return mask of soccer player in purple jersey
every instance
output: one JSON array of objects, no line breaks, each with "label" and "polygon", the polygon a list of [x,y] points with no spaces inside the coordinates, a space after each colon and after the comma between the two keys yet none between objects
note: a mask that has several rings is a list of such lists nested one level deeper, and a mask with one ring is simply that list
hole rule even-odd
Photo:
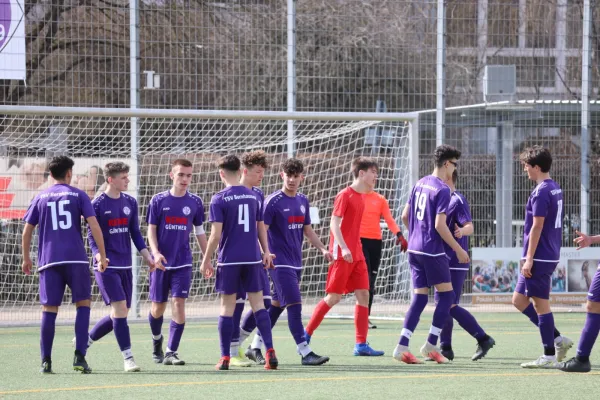
[{"label": "soccer player in purple jersey", "polygon": [[[444,241],[445,251],[450,260],[449,267],[452,286],[455,294],[455,300],[450,309],[450,315],[440,334],[440,342],[441,354],[451,361],[455,358],[451,343],[452,339],[453,321],[454,319],[473,337],[477,340],[477,349],[471,360],[476,361],[484,357],[495,344],[494,339],[487,335],[470,312],[458,305],[464,284],[470,267],[469,263],[459,263],[456,252]],[[455,168],[451,178],[445,181],[451,191],[451,196],[446,217],[447,226],[454,234],[457,241],[464,250],[468,252],[469,244],[468,236],[473,235],[474,229],[469,204],[464,196],[456,190],[455,186],[458,178],[458,173]],[[435,296],[437,302],[439,297],[436,291]]]},{"label": "soccer player in purple jersey", "polygon": [[548,149],[538,146],[534,146],[525,149],[519,157],[529,179],[535,182],[536,186],[529,197],[526,207],[523,243],[522,267],[512,300],[514,306],[539,327],[545,354],[533,361],[521,364],[522,368],[558,368],[558,362],[565,358],[567,350],[573,345],[571,340],[560,335],[554,324],[554,319],[550,307],[549,297],[552,285],[551,277],[559,261],[562,238],[563,200],[561,187],[550,178],[549,172],[552,164],[552,157]]},{"label": "soccer player in purple jersey", "polygon": [[[96,263],[94,267],[96,280],[105,304],[111,306],[111,313],[98,321],[89,334],[89,345],[103,337],[114,330],[116,339],[124,359],[124,371],[129,372],[141,371],[134,360],[131,350],[131,343],[127,317],[131,305],[133,285],[131,241],[133,242],[152,272],[155,265],[140,230],[138,214],[138,204],[136,199],[123,192],[128,189],[129,179],[129,166],[122,162],[112,162],[105,165],[104,173],[107,184],[105,191],[92,201],[93,206],[104,237],[107,255],[112,262],[104,272],[100,272]],[[88,238],[94,259],[98,262],[100,258],[97,245],[93,237],[91,229],[88,229]]]},{"label": "soccer player in purple jersey", "polygon": [[[215,288],[221,295],[221,312],[218,325],[221,349],[221,358],[216,366],[216,370],[228,370],[230,365],[230,347],[233,329],[233,316],[238,292],[242,289],[246,291],[258,328],[261,333],[267,349],[265,369],[277,369],[278,361],[273,348],[270,319],[263,302],[263,268],[272,268],[272,255],[269,250],[267,235],[262,216],[260,196],[254,191],[239,183],[241,162],[236,155],[227,155],[220,160],[218,165],[220,176],[226,187],[212,198],[210,206],[209,217],[212,227],[207,249],[202,262],[201,273],[207,278],[212,276],[214,272],[211,262],[213,253],[219,247]],[[260,246],[263,251],[262,258]]]},{"label": "soccer player in purple jersey", "polygon": [[[248,367],[253,364],[246,360],[245,355],[260,365],[265,365],[265,360],[260,349],[260,343],[256,344],[260,338],[256,338],[250,347],[244,353],[241,346],[256,326],[253,310],[249,310],[242,318],[246,297],[246,292],[242,290],[237,294],[236,305],[233,317],[234,327],[232,338],[230,354],[232,355],[230,362],[232,366]],[[259,197],[261,208],[264,203],[264,194],[259,188],[262,182],[265,172],[268,167],[267,156],[263,150],[256,150],[244,154],[241,159],[242,169],[242,173],[240,183],[244,186],[254,191]],[[265,309],[271,314],[271,302],[270,283],[267,271],[263,269],[263,298]]]},{"label": "soccer player in purple jersey", "polygon": [[[586,306],[587,312],[586,321],[580,339],[577,350],[577,355],[566,362],[560,362],[559,367],[562,371],[569,372],[587,372],[591,371],[591,365],[589,358],[593,347],[600,331],[600,265],[599,265],[588,290],[588,300]],[[577,246],[577,250],[587,247],[591,245],[600,243],[600,235],[592,236],[591,237],[582,232],[576,231],[577,237],[573,240]]]},{"label": "soccer player in purple jersey", "polygon": [[421,349],[422,356],[440,363],[449,363],[448,359],[441,354],[436,345],[441,331],[449,316],[451,307],[455,302],[455,295],[452,285],[448,260],[444,246],[445,241],[455,253],[460,264],[469,263],[469,255],[454,238],[446,222],[451,193],[445,182],[450,179],[457,166],[457,162],[461,155],[460,151],[450,145],[440,145],[434,152],[435,167],[432,174],[419,180],[412,190],[408,202],[403,210],[402,219],[409,232],[408,259],[410,265],[414,292],[410,307],[406,315],[399,343],[394,351],[393,356],[396,360],[409,364],[418,364],[423,363],[409,351],[409,341],[419,321],[421,315],[428,301],[428,290],[433,285],[438,293],[438,302],[435,309],[428,339]]},{"label": "soccer player in purple jersey", "polygon": [[[176,159],[172,164],[170,175],[173,185],[170,190],[157,194],[152,198],[147,212],[148,238],[156,268],[150,275],[150,299],[152,303],[151,310],[148,316],[153,338],[153,362],[168,365],[185,365],[184,361],[180,359],[177,352],[185,324],[185,301],[188,297],[191,285],[193,260],[190,245],[190,233],[194,230],[195,238],[203,254],[206,250],[207,240],[203,225],[205,217],[204,208],[201,198],[187,191],[192,179],[193,167],[191,161],[184,159]],[[172,319],[170,323],[168,346],[164,354],[162,347],[164,338],[161,332],[163,317],[168,301],[169,289],[171,293]]]},{"label": "soccer player in purple jersey", "polygon": [[[273,193],[264,201],[263,214],[265,226],[268,232],[269,247],[277,256],[274,261],[275,268],[268,271],[274,284],[273,298],[269,312],[272,328],[284,310],[287,310],[289,329],[297,345],[297,351],[300,355],[302,365],[320,365],[329,361],[329,357],[319,356],[311,350],[304,336],[304,327],[302,321],[302,300],[300,290],[300,285],[302,269],[302,244],[305,236],[315,248],[319,249],[327,262],[333,262],[332,255],[311,227],[309,199],[303,194],[297,192],[304,178],[304,166],[300,160],[294,159],[288,159],[283,163],[281,175],[283,182],[283,188]],[[261,335],[257,333],[259,340]]]},{"label": "soccer player in purple jersey", "polygon": [[65,156],[56,156],[49,162],[49,171],[56,184],[36,195],[24,217],[25,225],[22,237],[22,247],[23,257],[22,270],[27,275],[31,274],[32,264],[30,249],[34,228],[39,225],[39,239],[38,262],[40,299],[42,305],[41,338],[40,342],[42,363],[41,373],[52,373],[51,351],[55,333],[56,317],[64,295],[65,285],[70,287],[72,294],[72,301],[76,306],[75,332],[76,346],[73,364],[74,370],[84,373],[92,373],[85,359],[90,316],[91,282],[88,257],[83,240],[80,221],[82,217],[88,222],[98,249],[98,269],[103,272],[108,265],[102,232],[97,220],[90,200],[86,193],[69,185],[73,175],[73,160]]}]

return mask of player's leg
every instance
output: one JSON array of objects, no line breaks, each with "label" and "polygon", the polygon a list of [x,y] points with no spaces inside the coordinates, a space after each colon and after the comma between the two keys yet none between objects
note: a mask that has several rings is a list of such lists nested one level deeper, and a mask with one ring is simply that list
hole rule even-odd
[{"label": "player's leg", "polygon": [[409,343],[414,331],[418,324],[420,317],[428,302],[428,296],[429,288],[423,265],[427,260],[424,256],[408,253],[408,261],[411,268],[411,274],[413,290],[413,294],[410,306],[405,316],[403,327],[400,337],[399,342],[394,351],[393,356],[396,360],[409,364],[420,364],[423,362],[417,358],[409,351]]},{"label": "player's leg", "polygon": [[312,351],[304,336],[304,328],[302,320],[302,299],[300,289],[301,273],[301,269],[285,268],[277,268],[271,271],[271,276],[278,299],[282,308],[287,310],[288,322],[288,327],[297,346],[297,351],[301,358],[301,365],[314,366],[321,365],[329,361],[329,357],[324,356],[320,356]]},{"label": "player's leg", "polygon": [[531,297],[539,321],[538,325],[544,350],[544,354],[535,361],[521,364],[522,368],[557,368],[556,351],[554,341],[554,318],[550,306],[549,298],[551,289],[551,276],[557,264],[549,263],[534,262],[531,278],[525,278],[525,286],[527,295]]},{"label": "player's leg", "polygon": [[170,282],[170,286],[172,299],[171,298],[172,319],[170,323],[169,338],[163,363],[165,365],[185,365],[185,361],[179,358],[178,351],[179,346],[185,327],[185,302],[188,297],[192,279],[192,267],[186,267],[184,268],[176,269],[172,271]]},{"label": "player's leg", "polygon": [[233,315],[235,311],[237,293],[242,289],[241,275],[242,265],[229,265],[227,266],[218,266],[216,272],[215,291],[221,295],[221,307],[218,325],[219,336],[221,353],[221,357],[215,368],[218,370],[228,370],[229,368],[231,355],[230,350],[232,335],[234,327],[233,320]]},{"label": "player's leg", "polygon": [[[269,291],[266,291],[263,285],[263,296],[270,296],[270,300],[263,297],[264,303],[271,321],[271,328],[273,328],[284,310],[277,296],[277,290],[274,290],[271,294],[270,289],[270,283],[268,279],[266,279],[263,284],[269,289]],[[265,365],[266,361],[262,353],[261,348],[265,345],[259,330],[257,331],[251,344],[245,352],[245,356],[249,359],[260,365]],[[274,272],[278,269],[269,270],[269,275],[273,277]],[[274,288],[276,289],[275,281],[274,283]],[[254,316],[251,320],[255,321]]]},{"label": "player's leg", "polygon": [[[372,239],[360,238],[361,242],[363,254],[365,258],[365,263],[366,263],[369,276],[369,307],[368,305],[369,312],[369,316],[371,313],[371,309],[373,300],[374,292],[374,286],[375,280],[372,276],[371,257],[372,250],[371,245]],[[369,328],[374,329],[377,327],[372,325],[369,319]]]},{"label": "player's leg", "polygon": [[130,332],[127,319],[131,303],[133,287],[133,275],[131,269],[116,271],[121,283],[120,290],[112,295],[113,301],[111,301],[113,330],[122,355],[124,360],[124,368],[125,372],[136,372],[141,370],[135,362],[131,349],[131,343]]},{"label": "player's leg", "polygon": [[347,293],[354,292],[356,298],[355,311],[355,344],[353,354],[356,356],[382,356],[385,352],[372,349],[367,343],[368,327],[368,313],[369,291],[369,275],[366,264],[363,259],[350,265],[350,275],[345,286],[343,293]]},{"label": "player's leg", "polygon": [[152,358],[155,363],[163,363],[164,359],[164,355],[163,346],[164,338],[162,334],[163,316],[167,306],[171,270],[161,270],[157,269],[150,273],[150,299],[152,302],[148,318],[152,334],[153,346],[153,351]]},{"label": "player's leg", "polygon": [[[116,292],[122,291],[122,283],[117,271],[113,269],[109,269],[104,272],[95,271],[94,274],[98,288],[105,304],[110,306],[112,303],[112,299]],[[96,341],[97,341],[108,334],[113,330],[113,320],[109,314],[99,320],[89,332],[88,343],[88,348]],[[120,300],[124,300],[123,296]]]},{"label": "player's leg", "polygon": [[[513,293],[512,304],[533,323],[537,327],[539,327],[539,318],[533,304],[530,299],[526,294],[526,278],[521,274],[519,274],[517,284]],[[565,357],[567,352],[573,345],[573,341],[566,336],[562,336],[555,326],[553,334],[557,357],[557,361],[562,361]]]},{"label": "player's leg", "polygon": [[589,358],[593,347],[600,331],[600,269],[598,269],[594,276],[588,292],[588,299],[586,307],[587,311],[586,321],[582,332],[577,350],[577,356],[565,362],[560,363],[559,368],[564,371],[569,372],[589,372],[591,369],[591,364]]},{"label": "player's leg", "polygon": [[73,369],[81,372],[85,374],[93,372],[85,360],[88,344],[88,337],[90,318],[91,292],[91,277],[88,269],[78,264],[60,265],[65,275],[66,281],[72,292],[72,301],[76,306],[75,331],[76,347],[73,364]]},{"label": "player's leg", "polygon": [[42,306],[42,314],[40,334],[41,368],[39,372],[52,374],[52,362],[51,358],[52,354],[53,341],[55,336],[55,327],[57,314],[65,291],[66,283],[62,275],[55,268],[57,267],[50,267],[39,272],[39,284],[40,302]]},{"label": "player's leg", "polygon": [[241,345],[251,333],[241,330],[241,323],[247,295],[245,291],[241,290],[236,295],[236,302],[233,317],[234,328],[233,328],[230,351],[231,357],[230,364],[237,366],[249,366],[250,364],[244,360],[243,354],[240,350]]},{"label": "player's leg", "polygon": [[243,266],[241,277],[242,283],[248,294],[248,298],[253,311],[257,326],[260,333],[266,349],[265,360],[265,369],[277,369],[278,361],[273,347],[273,343],[271,327],[271,320],[268,313],[264,308],[263,290],[264,284],[264,269],[261,265],[253,264]]},{"label": "player's leg", "polygon": [[337,259],[329,267],[325,290],[326,294],[325,298],[318,303],[314,310],[305,330],[305,338],[308,344],[314,332],[319,326],[330,309],[340,301],[346,289],[347,284],[351,271],[350,264],[342,259]]}]

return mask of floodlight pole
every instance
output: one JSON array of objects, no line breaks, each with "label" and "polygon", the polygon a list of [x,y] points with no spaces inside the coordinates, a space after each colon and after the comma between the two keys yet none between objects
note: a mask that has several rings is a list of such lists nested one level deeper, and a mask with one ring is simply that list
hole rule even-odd
[{"label": "floodlight pole", "polygon": [[[287,0],[287,111],[292,112],[296,110],[296,0]],[[288,158],[293,157],[295,152],[294,145],[295,133],[294,120],[287,120],[287,152]]]},{"label": "floodlight pole", "polygon": [[436,67],[436,146],[443,144],[445,137],[445,92],[446,81],[445,72],[446,54],[445,50],[446,18],[445,0],[438,0],[437,5],[437,44]]},{"label": "floodlight pole", "polygon": [[589,140],[590,105],[589,100],[591,81],[591,53],[590,49],[591,45],[591,22],[592,18],[590,0],[584,0],[583,21],[582,68],[581,126],[581,173],[580,226],[580,231],[590,234],[589,227],[590,212],[589,199],[590,176],[589,159]]}]

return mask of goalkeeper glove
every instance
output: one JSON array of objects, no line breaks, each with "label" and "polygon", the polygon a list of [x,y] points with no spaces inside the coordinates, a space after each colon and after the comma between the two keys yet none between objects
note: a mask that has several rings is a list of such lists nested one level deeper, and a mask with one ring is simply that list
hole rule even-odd
[{"label": "goalkeeper glove", "polygon": [[402,232],[399,232],[395,235],[397,236],[396,245],[400,245],[401,251],[402,252],[406,252],[408,247],[408,244],[405,238],[403,237]]}]

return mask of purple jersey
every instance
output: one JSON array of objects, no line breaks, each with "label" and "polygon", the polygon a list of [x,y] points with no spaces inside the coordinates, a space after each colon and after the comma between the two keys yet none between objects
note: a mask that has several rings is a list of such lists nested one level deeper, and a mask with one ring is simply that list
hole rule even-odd
[{"label": "purple jersey", "polygon": [[[469,204],[464,196],[456,190],[451,196],[446,217],[447,226],[452,233],[455,231],[455,225],[462,227],[466,224],[472,221]],[[450,269],[469,269],[469,263],[463,264],[459,263],[456,253],[448,244],[444,242],[444,246],[446,253],[450,259],[449,263]],[[458,243],[464,250],[468,252],[469,246],[469,236],[464,236],[459,239],[455,238]]]},{"label": "purple jersey", "polygon": [[38,271],[55,265],[66,264],[84,264],[89,265],[89,259],[84,244],[81,229],[81,217],[86,219],[95,215],[90,199],[86,193],[67,184],[59,183],[39,193],[32,202],[24,217],[24,221],[34,226],[39,225]]},{"label": "purple jersey", "polygon": [[[145,249],[146,245],[140,230],[138,214],[138,205],[136,199],[129,195],[122,193],[118,199],[114,199],[103,193],[92,201],[95,213],[103,234],[107,257],[110,261],[109,262],[108,268],[132,268],[131,239],[139,251]],[[94,258],[99,251],[91,233],[91,229],[88,228],[88,239]],[[97,269],[96,262],[93,267]]]},{"label": "purple jersey", "polygon": [[532,192],[527,202],[524,227],[523,252],[523,259],[526,257],[529,243],[529,237],[533,222],[534,217],[545,217],[544,222],[540,238],[534,256],[534,261],[543,262],[551,262],[555,263],[559,262],[562,236],[563,197],[561,187],[554,180],[548,179],[540,183]]},{"label": "purple jersey", "polygon": [[194,227],[202,227],[204,220],[204,209],[202,201],[199,197],[188,192],[183,196],[175,197],[168,190],[154,196],[150,203],[147,214],[147,223],[157,226],[158,249],[166,260],[165,269],[174,269],[192,266],[192,254],[190,246],[190,234]]},{"label": "purple jersey", "polygon": [[408,252],[430,256],[441,256],[445,255],[444,242],[435,228],[435,221],[438,214],[446,214],[450,199],[450,189],[442,180],[432,175],[429,175],[419,180],[413,188],[408,203],[409,211],[408,215],[409,229]]},{"label": "purple jersey", "polygon": [[229,186],[213,196],[210,204],[209,215],[209,222],[223,223],[222,232],[219,244],[218,265],[234,265],[263,263],[258,242],[257,221],[262,221],[262,196],[254,189],[249,189],[244,186]]},{"label": "purple jersey", "polygon": [[287,196],[281,189],[268,196],[264,205],[264,223],[269,226],[268,234],[269,248],[272,253],[276,255],[274,261],[275,267],[286,267],[298,269],[302,269],[302,248],[304,233],[304,226],[311,224],[309,209],[309,202],[306,196],[299,193],[294,197]]}]

